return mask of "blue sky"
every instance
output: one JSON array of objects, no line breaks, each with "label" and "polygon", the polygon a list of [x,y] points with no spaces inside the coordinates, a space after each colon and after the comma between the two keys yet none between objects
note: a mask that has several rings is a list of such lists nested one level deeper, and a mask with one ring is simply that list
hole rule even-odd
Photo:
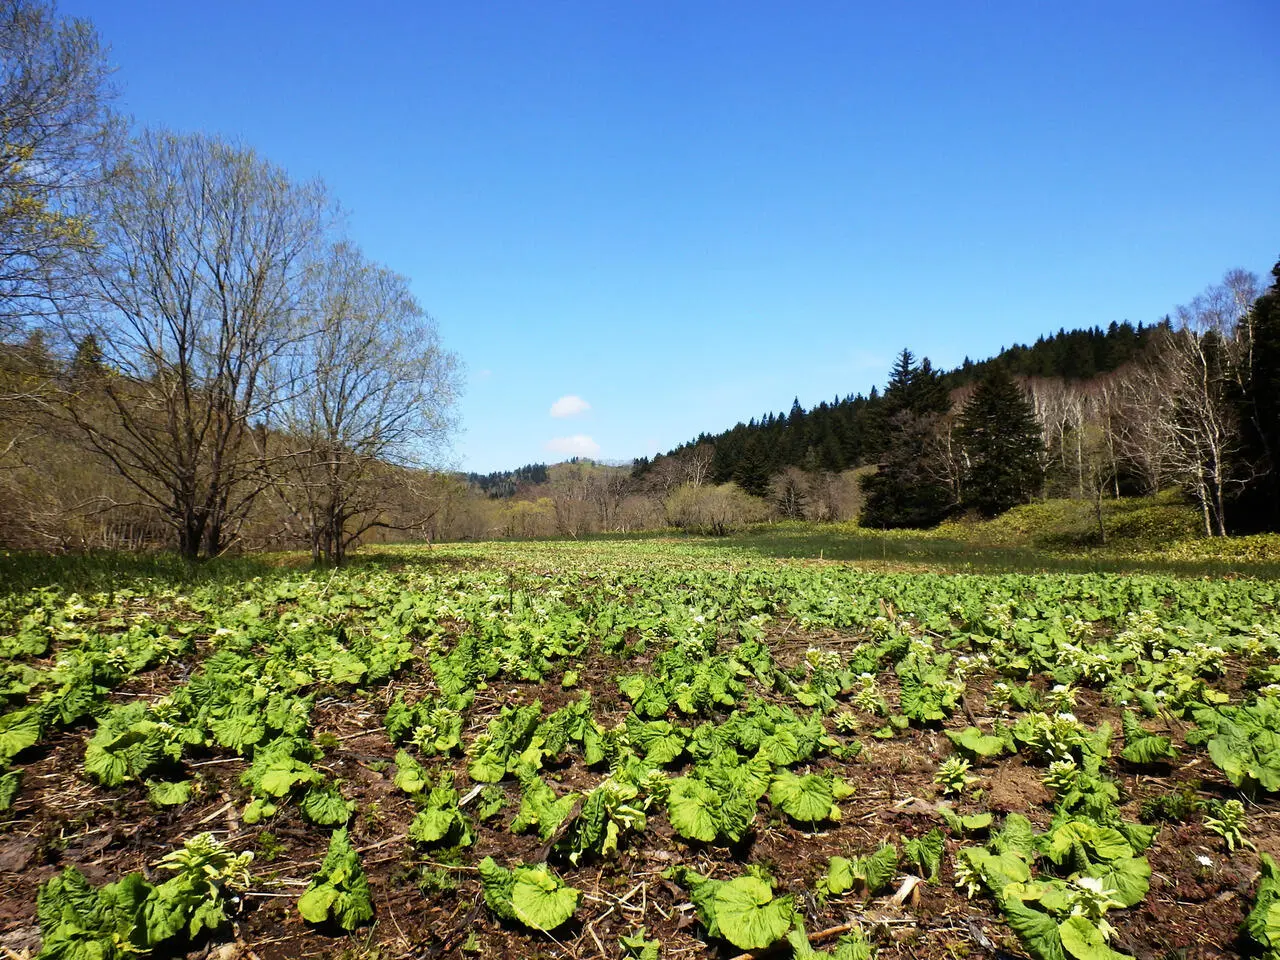
[{"label": "blue sky", "polygon": [[91,18],[111,48],[124,108],[141,124],[223,133],[250,144],[298,177],[322,176],[348,213],[349,232],[368,254],[404,274],[468,370],[451,465],[484,472],[581,452],[619,460],[652,453],[800,399],[805,405],[883,384],[893,355],[904,346],[944,367],[1059,328],[1157,319],[1238,265],[1265,275],[1280,254],[1279,5],[1272,0],[934,3],[569,2],[497,3],[164,2],[63,0],[62,12]]}]

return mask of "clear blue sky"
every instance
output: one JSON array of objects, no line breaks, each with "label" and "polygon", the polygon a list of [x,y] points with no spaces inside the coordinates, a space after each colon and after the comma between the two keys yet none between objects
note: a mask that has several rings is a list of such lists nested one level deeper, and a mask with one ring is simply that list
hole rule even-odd
[{"label": "clear blue sky", "polygon": [[[468,370],[453,464],[481,472],[562,457],[577,448],[611,460],[649,454],[755,415],[882,385],[894,354],[905,346],[945,367],[1063,327],[1156,320],[1237,265],[1264,274],[1280,254],[1280,9],[1276,0],[916,3],[586,2],[159,2],[64,0],[62,12],[90,17],[112,49],[124,106],[142,124],[224,133],[252,145],[299,177],[320,175],[349,212],[349,231],[370,255],[412,278],[414,290]],[[571,394],[590,406],[572,416],[552,417],[552,403]]]}]

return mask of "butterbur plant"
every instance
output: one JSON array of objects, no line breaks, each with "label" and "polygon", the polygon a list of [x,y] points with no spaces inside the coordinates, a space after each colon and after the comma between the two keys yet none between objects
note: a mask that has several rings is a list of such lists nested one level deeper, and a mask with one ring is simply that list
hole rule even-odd
[{"label": "butterbur plant", "polygon": [[490,857],[484,857],[478,868],[484,898],[489,908],[501,919],[518,922],[531,929],[542,931],[551,931],[569,920],[577,909],[580,891],[565,884],[544,865],[531,866],[519,865],[510,870],[499,865]]},{"label": "butterbur plant", "polygon": [[1246,823],[1243,804],[1239,800],[1233,799],[1216,805],[1213,815],[1205,817],[1204,824],[1205,828],[1223,839],[1229,852],[1234,852],[1237,847],[1255,847],[1244,835]]},{"label": "butterbur plant", "polygon": [[1046,710],[1057,712],[1063,712],[1070,711],[1076,704],[1076,693],[1069,684],[1056,684],[1044,694],[1043,701]]},{"label": "butterbur plant", "polygon": [[837,731],[844,733],[856,731],[858,727],[858,720],[855,714],[848,710],[844,710],[834,714],[832,718],[833,724]]},{"label": "butterbur plant", "polygon": [[881,692],[875,676],[869,673],[862,673],[858,679],[859,685],[852,699],[853,705],[861,709],[874,714],[882,714],[886,712]]},{"label": "butterbur plant", "polygon": [[182,848],[167,854],[158,865],[163,869],[173,871],[174,876],[156,888],[155,897],[158,903],[165,905],[177,921],[178,927],[194,938],[203,929],[214,929],[226,919],[225,908],[228,903],[228,893],[244,892],[250,885],[249,866],[255,857],[252,852],[235,853],[210,833],[205,832],[188,839]]},{"label": "butterbur plant", "polygon": [[350,844],[346,827],[334,832],[326,855],[319,869],[299,901],[298,909],[303,918],[312,923],[321,923],[330,919],[349,932],[373,917],[373,907],[369,885],[355,849]]},{"label": "butterbur plant", "polygon": [[1105,919],[1105,913],[1110,909],[1124,906],[1123,902],[1115,899],[1116,890],[1106,887],[1101,879],[1086,876],[1073,879],[1067,893],[1070,916],[1079,916],[1089,921],[1098,931],[1104,940],[1109,940],[1114,930]]},{"label": "butterbur plant", "polygon": [[972,784],[977,782],[978,778],[969,776],[968,772],[971,768],[969,761],[958,755],[953,755],[941,764],[934,777],[934,782],[942,786],[944,793],[960,795]]},{"label": "butterbur plant", "polygon": [[1061,795],[1067,793],[1075,784],[1079,770],[1078,766],[1073,759],[1052,761],[1043,779],[1044,785],[1055,793]]}]

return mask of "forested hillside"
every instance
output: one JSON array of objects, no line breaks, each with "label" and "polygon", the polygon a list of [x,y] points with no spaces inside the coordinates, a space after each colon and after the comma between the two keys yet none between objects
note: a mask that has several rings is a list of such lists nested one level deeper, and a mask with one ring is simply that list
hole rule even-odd
[{"label": "forested hillside", "polygon": [[[822,402],[807,410],[794,401],[789,411],[764,414],[717,434],[703,434],[665,455],[678,458],[701,444],[711,444],[717,450],[711,474],[716,483],[735,482],[753,494],[764,495],[770,478],[792,465],[810,472],[819,470],[838,471],[876,463],[885,450],[893,403],[886,403],[884,394],[874,387],[868,395],[857,394]],[[1140,357],[1167,323],[1150,326],[1125,322],[1099,328],[1080,329],[1042,336],[1032,345],[1017,344],[999,352],[995,357],[975,362],[967,358],[961,366],[946,372],[935,371],[926,356],[920,363],[920,379],[954,391],[976,382],[997,366],[1016,377],[1081,381],[1116,370]],[[645,459],[637,463],[637,475],[643,475],[653,465]]]},{"label": "forested hillside", "polygon": [[925,528],[965,510],[988,516],[1038,496],[1115,497],[1179,487],[1200,510],[1206,535],[1275,528],[1280,521],[1277,475],[1277,388],[1280,323],[1277,308],[1280,263],[1271,287],[1261,294],[1258,277],[1237,269],[1155,325],[1113,323],[1106,329],[1062,331],[944,373],[904,348],[883,390],[836,399],[806,410],[796,401],[788,412],[754,418],[719,434],[703,434],[667,454],[635,464],[638,479],[680,477],[689,483],[731,484],[752,496],[767,498],[782,515],[822,518],[832,480],[858,471],[856,502],[864,526]]}]

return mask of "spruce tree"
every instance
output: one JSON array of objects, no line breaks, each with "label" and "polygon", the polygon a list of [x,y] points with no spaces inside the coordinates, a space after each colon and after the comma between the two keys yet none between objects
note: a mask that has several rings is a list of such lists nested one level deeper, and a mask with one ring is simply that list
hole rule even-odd
[{"label": "spruce tree", "polygon": [[944,519],[953,506],[951,492],[939,480],[929,456],[930,440],[948,406],[948,394],[941,378],[926,358],[917,366],[910,351],[904,349],[896,362],[884,395],[880,423],[884,433],[884,447],[879,460],[877,472],[864,478],[862,484],[866,498],[860,523],[865,527],[883,528],[932,526]]},{"label": "spruce tree", "polygon": [[995,366],[978,385],[961,413],[958,432],[969,462],[963,488],[963,503],[986,516],[994,516],[1020,503],[1027,502],[1040,486],[1043,476],[1041,457],[1043,438],[1031,404],[1019,386],[1002,367]]},{"label": "spruce tree", "polygon": [[1234,499],[1235,526],[1242,532],[1280,529],[1280,261],[1272,269],[1273,284],[1253,304],[1248,328],[1250,339],[1246,380],[1240,402],[1239,417],[1242,428],[1242,458],[1247,462],[1249,478]]}]

